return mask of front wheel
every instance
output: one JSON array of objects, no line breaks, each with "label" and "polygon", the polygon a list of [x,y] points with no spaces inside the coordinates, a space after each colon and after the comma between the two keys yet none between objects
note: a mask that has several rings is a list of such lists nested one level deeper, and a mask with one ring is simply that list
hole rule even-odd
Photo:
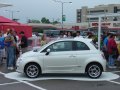
[{"label": "front wheel", "polygon": [[41,71],[39,65],[35,63],[31,63],[29,64],[28,64],[25,66],[25,70],[24,71],[27,77],[32,78],[36,78],[40,75]]},{"label": "front wheel", "polygon": [[87,68],[87,75],[91,78],[99,78],[100,77],[102,73],[102,69],[100,65],[98,64],[90,64]]}]

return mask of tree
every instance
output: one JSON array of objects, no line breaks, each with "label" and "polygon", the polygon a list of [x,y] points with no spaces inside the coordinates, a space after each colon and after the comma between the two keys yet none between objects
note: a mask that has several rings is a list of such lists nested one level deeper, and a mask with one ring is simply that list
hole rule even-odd
[{"label": "tree", "polygon": [[48,19],[44,17],[41,19],[42,24],[43,23],[50,23],[49,19]]},{"label": "tree", "polygon": [[53,21],[52,24],[57,24],[61,22],[55,21]]}]

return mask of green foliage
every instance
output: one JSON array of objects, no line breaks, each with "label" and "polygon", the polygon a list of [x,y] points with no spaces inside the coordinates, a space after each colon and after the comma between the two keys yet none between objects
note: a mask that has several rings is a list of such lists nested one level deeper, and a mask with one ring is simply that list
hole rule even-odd
[{"label": "green foliage", "polygon": [[44,16],[41,20],[42,23],[48,23],[49,24],[50,23],[49,19],[45,18]]},{"label": "green foliage", "polygon": [[59,22],[58,21],[54,21],[54,22],[51,23],[53,24],[58,24]]},{"label": "green foliage", "polygon": [[57,24],[61,22],[56,21],[58,20],[51,22],[50,21],[50,20],[45,17],[44,16],[41,20],[29,19],[28,18],[27,23],[40,23],[53,24]]}]

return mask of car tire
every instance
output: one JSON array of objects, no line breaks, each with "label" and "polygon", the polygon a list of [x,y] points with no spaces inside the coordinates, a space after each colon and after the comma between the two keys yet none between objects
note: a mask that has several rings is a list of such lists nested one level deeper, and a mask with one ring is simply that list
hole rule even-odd
[{"label": "car tire", "polygon": [[26,76],[30,78],[36,78],[41,74],[41,70],[39,65],[35,63],[30,63],[26,65],[24,71]]},{"label": "car tire", "polygon": [[101,76],[102,72],[102,70],[101,65],[97,64],[92,63],[94,64],[89,64],[87,67],[87,75],[91,78],[95,78],[93,79],[98,78]]}]

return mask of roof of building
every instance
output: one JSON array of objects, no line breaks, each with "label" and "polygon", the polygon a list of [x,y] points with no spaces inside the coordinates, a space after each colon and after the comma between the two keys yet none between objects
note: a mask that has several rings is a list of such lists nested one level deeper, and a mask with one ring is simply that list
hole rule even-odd
[{"label": "roof of building", "polygon": [[11,4],[1,3],[0,4],[0,8],[4,7],[13,6]]}]

